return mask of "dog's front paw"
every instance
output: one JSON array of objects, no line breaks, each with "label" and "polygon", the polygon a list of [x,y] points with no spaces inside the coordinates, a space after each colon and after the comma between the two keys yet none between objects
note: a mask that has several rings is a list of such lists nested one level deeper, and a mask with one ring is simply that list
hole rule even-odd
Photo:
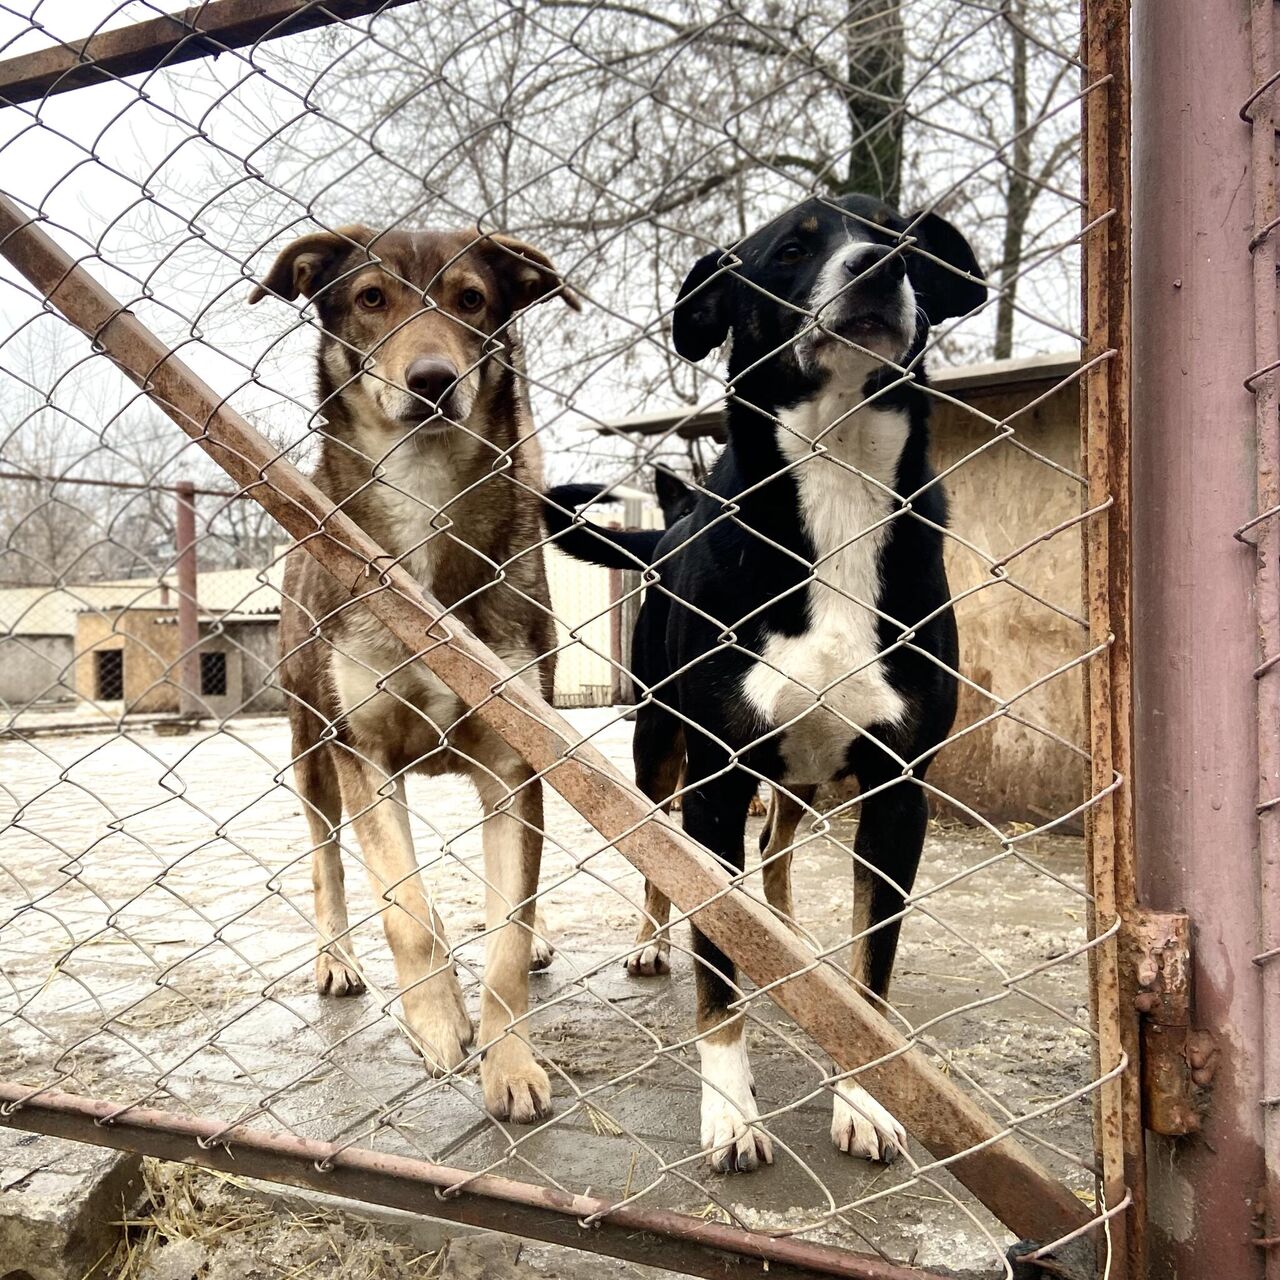
[{"label": "dog's front paw", "polygon": [[527,1043],[514,1033],[510,1034],[484,1051],[481,1066],[481,1076],[486,1108],[495,1118],[519,1124],[531,1124],[551,1114],[551,1086],[547,1074],[536,1061]]},{"label": "dog's front paw", "polygon": [[861,1086],[847,1082],[836,1085],[831,1134],[833,1143],[841,1152],[875,1161],[890,1163],[907,1147],[907,1137],[902,1125]]},{"label": "dog's front paw", "polygon": [[744,1040],[740,1037],[727,1043],[701,1042],[699,1047],[703,1080],[701,1103],[701,1145],[712,1171],[725,1173],[753,1171],[759,1164],[772,1164],[771,1138],[758,1124],[759,1115],[754,1092],[754,1085]]},{"label": "dog's front paw", "polygon": [[362,994],[366,988],[364,982],[351,964],[326,951],[318,953],[315,970],[316,986],[319,994],[337,997],[344,997]]},{"label": "dog's front paw", "polygon": [[665,936],[651,938],[637,950],[628,956],[626,963],[626,972],[633,977],[650,977],[664,975],[670,972],[669,955],[670,944]]},{"label": "dog's front paw", "polygon": [[433,1076],[440,1077],[456,1070],[463,1061],[474,1038],[474,1029],[456,979],[450,974],[435,977],[409,992],[403,998],[404,1018],[415,1046],[422,1055]]}]

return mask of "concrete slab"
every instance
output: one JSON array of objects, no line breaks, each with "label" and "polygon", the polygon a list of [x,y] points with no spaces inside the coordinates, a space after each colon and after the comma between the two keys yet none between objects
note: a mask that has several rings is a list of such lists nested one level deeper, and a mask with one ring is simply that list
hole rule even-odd
[{"label": "concrete slab", "polygon": [[134,1203],[141,1187],[141,1161],[137,1156],[5,1128],[0,1130],[0,1280],[25,1276],[33,1280],[81,1280],[116,1243],[123,1211]]}]

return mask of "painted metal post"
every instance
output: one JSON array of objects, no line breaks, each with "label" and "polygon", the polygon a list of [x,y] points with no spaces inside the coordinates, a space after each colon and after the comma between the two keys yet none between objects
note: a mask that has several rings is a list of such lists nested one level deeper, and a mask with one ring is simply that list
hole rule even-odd
[{"label": "painted metal post", "polygon": [[199,624],[195,520],[195,490],[192,481],[182,481],[176,486],[177,502],[176,527],[176,562],[178,585],[178,623],[180,659],[178,664],[179,712],[187,716],[198,716],[201,710],[198,645],[199,641]]},{"label": "painted metal post", "polygon": [[1244,384],[1253,369],[1252,329],[1250,131],[1238,112],[1251,91],[1249,0],[1136,0],[1133,6],[1134,230],[1133,319],[1133,639],[1135,782],[1139,891],[1146,906],[1189,911],[1194,929],[1194,1018],[1217,1039],[1218,1065],[1200,1135],[1182,1138],[1147,1137],[1151,1280],[1261,1280],[1265,1267],[1255,1219],[1264,1178],[1260,1097],[1261,991],[1257,966],[1259,916],[1255,805],[1257,796],[1252,552],[1233,536],[1255,501],[1254,403]]}]

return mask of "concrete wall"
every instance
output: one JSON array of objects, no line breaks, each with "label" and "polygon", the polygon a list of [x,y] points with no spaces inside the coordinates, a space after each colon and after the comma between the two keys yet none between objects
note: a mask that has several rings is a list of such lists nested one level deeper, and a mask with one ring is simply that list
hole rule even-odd
[{"label": "concrete wall", "polygon": [[72,638],[66,635],[0,635],[0,705],[9,710],[17,710],[34,702],[65,701],[74,699],[72,663],[74,648]]}]

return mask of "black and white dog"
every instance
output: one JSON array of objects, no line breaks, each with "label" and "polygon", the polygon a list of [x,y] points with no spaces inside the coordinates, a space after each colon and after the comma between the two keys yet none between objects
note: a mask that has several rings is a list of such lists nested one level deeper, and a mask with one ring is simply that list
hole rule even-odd
[{"label": "black and white dog", "polygon": [[[663,532],[611,531],[548,514],[564,550],[618,568],[653,565],[632,648],[639,706],[633,743],[637,782],[655,801],[666,800],[685,772],[684,828],[734,869],[744,866],[745,814],[760,777],[790,804],[770,825],[791,828],[819,784],[853,775],[860,785],[851,976],[882,1001],[887,995],[904,905],[916,876],[928,818],[922,782],[930,757],[950,731],[956,704],[957,639],[942,555],[947,503],[927,458],[929,403],[923,357],[932,323],[971,312],[987,299],[984,279],[968,243],[952,225],[930,212],[906,218],[877,200],[856,196],[805,201],[725,253],[711,252],[696,263],[680,290],[672,324],[675,350],[693,362],[728,342],[727,444],[692,511]],[[759,1126],[733,962],[695,929],[703,1146],[714,1169],[747,1170],[772,1159],[770,1140]],[[845,1080],[835,1086],[832,1138],[841,1151],[890,1160],[906,1144],[902,1126],[861,1087]]]}]

